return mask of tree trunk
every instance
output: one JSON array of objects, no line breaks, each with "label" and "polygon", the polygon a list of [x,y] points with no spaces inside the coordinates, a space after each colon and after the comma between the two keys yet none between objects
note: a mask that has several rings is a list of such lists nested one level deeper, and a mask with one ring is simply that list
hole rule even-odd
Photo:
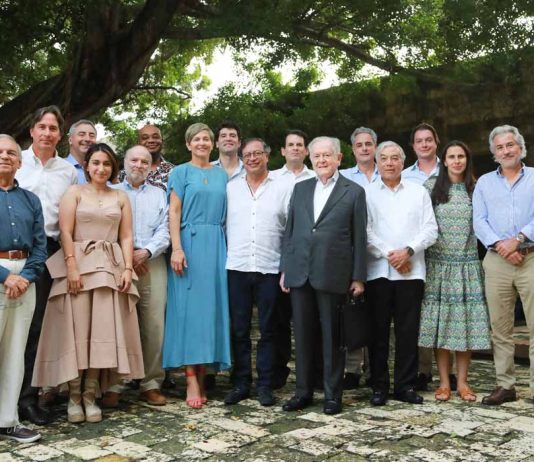
[{"label": "tree trunk", "polygon": [[127,15],[120,1],[95,0],[87,5],[86,28],[83,40],[74,51],[71,62],[62,73],[35,85],[0,108],[0,132],[11,134],[22,144],[26,144],[29,139],[29,121],[33,112],[40,107],[54,104],[60,107],[65,118],[67,128],[73,122],[96,113],[111,104],[124,95],[135,86],[149,62],[173,16],[185,0],[148,0],[133,21],[127,22]]}]

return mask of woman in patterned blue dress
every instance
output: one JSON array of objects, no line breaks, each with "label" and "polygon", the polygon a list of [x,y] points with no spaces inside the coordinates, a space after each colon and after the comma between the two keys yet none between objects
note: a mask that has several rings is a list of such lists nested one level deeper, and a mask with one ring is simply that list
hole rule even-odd
[{"label": "woman in patterned blue dress", "polygon": [[449,378],[449,351],[455,352],[458,382],[457,387],[458,395],[465,401],[476,401],[476,396],[470,388],[467,379],[471,351],[489,349],[491,345],[487,309],[483,288],[483,279],[482,268],[478,257],[477,244],[472,225],[472,209],[471,198],[475,183],[472,171],[471,153],[466,145],[459,141],[452,141],[445,146],[441,155],[442,166],[438,177],[428,180],[424,185],[429,189],[439,230],[438,241],[426,251],[427,270],[424,299],[422,305],[419,346],[435,349],[438,369],[440,377],[440,385],[435,394],[436,400],[445,401],[449,399],[451,394]]},{"label": "woman in patterned blue dress", "polygon": [[185,366],[187,381],[187,405],[193,408],[201,408],[207,401],[203,381],[205,373],[205,365],[210,364],[216,371],[229,368],[231,364],[228,296],[226,270],[226,243],[223,227],[226,214],[226,190],[227,176],[224,170],[210,164],[209,157],[214,145],[214,134],[207,125],[198,123],[190,126],[185,135],[187,148],[191,153],[191,161],[175,167],[169,177],[168,186],[169,204],[169,223],[172,247],[168,277],[168,294],[163,351],[163,368],[176,368]]}]

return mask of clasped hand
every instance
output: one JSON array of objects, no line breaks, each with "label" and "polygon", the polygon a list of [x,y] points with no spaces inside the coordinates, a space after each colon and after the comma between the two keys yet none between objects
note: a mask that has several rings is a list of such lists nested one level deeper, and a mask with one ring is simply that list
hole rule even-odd
[{"label": "clasped hand", "polygon": [[6,289],[5,293],[8,299],[15,299],[19,297],[25,293],[30,284],[30,282],[22,276],[14,274],[9,274],[4,282],[4,285]]},{"label": "clasped hand", "polygon": [[395,270],[401,274],[405,274],[411,271],[412,267],[410,260],[410,256],[407,249],[399,249],[388,252],[388,262]]}]

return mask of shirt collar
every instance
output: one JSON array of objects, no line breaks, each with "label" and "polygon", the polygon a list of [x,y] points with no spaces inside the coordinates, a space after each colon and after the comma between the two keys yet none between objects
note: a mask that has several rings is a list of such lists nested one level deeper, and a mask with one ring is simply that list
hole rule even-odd
[{"label": "shirt collar", "polygon": [[[400,182],[392,191],[396,192],[400,189],[406,188],[405,187],[405,181],[401,178]],[[379,185],[380,189],[386,189],[391,191],[391,187],[390,189],[387,185],[386,186],[382,179],[379,180]]]},{"label": "shirt collar", "polygon": [[83,169],[83,167],[74,156],[72,153],[69,153],[69,154],[65,160],[66,160],[70,163],[76,168],[79,169]]},{"label": "shirt collar", "polygon": [[[336,168],[336,170],[332,176],[327,180],[326,184],[322,185],[325,187],[332,183],[336,183],[339,178],[339,172]],[[320,180],[319,176],[316,175],[316,181],[322,184],[322,183]]]},{"label": "shirt collar", "polygon": [[125,188],[132,191],[144,190],[145,189],[147,185],[146,180],[137,188],[135,188],[127,181],[127,177],[125,176],[123,183]]},{"label": "shirt collar", "polygon": [[[418,170],[416,171],[421,171],[419,168],[419,160],[418,160],[409,168],[413,171]],[[436,157],[437,161],[436,165],[432,171],[431,173],[435,171],[440,165],[441,161],[440,161],[439,157]]]},{"label": "shirt collar", "polygon": [[13,180],[13,184],[6,190],[1,190],[8,192],[6,191],[11,191],[20,187],[16,178]]},{"label": "shirt collar", "polygon": [[[496,170],[496,173],[498,177],[503,177],[504,179],[504,175],[502,173],[502,167],[499,165]],[[522,161],[521,163],[520,176],[521,178],[524,174],[525,170],[525,165]]]},{"label": "shirt collar", "polygon": [[[35,153],[33,149],[33,143],[28,149],[28,151],[33,157],[34,162],[36,163],[39,161],[42,165],[42,162]],[[56,157],[57,159],[58,153],[56,149],[54,153],[54,155],[48,160],[51,161],[55,161]]]}]

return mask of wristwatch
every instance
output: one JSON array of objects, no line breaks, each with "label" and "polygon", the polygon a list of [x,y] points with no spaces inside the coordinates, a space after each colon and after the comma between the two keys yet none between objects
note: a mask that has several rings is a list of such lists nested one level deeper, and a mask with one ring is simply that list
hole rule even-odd
[{"label": "wristwatch", "polygon": [[407,250],[408,254],[410,257],[414,255],[414,249],[408,246],[405,249]]},{"label": "wristwatch", "polygon": [[520,244],[524,244],[526,240],[526,236],[523,233],[519,232],[515,238]]}]

